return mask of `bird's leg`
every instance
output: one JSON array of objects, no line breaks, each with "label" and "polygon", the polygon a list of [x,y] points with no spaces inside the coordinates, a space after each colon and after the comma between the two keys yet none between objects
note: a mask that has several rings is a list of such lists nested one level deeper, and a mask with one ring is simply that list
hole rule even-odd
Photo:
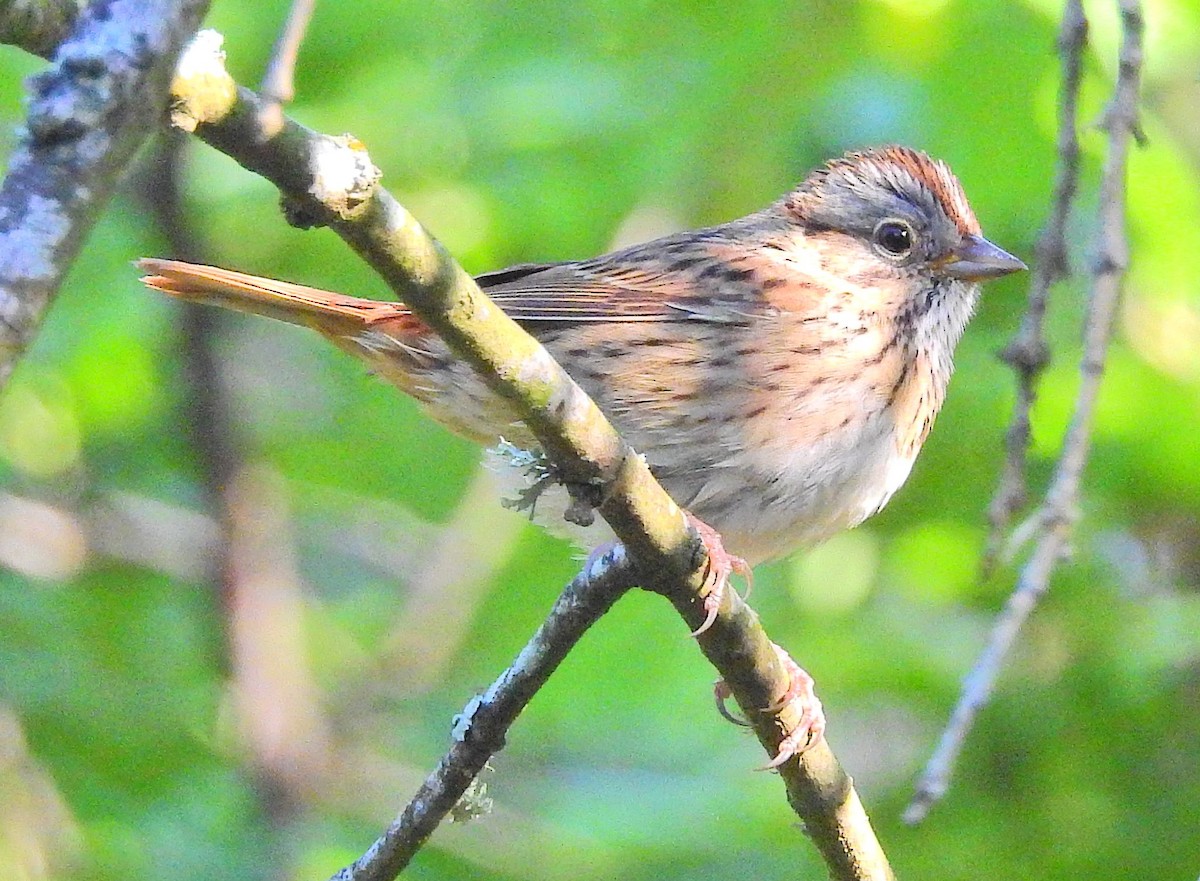
[{"label": "bird's leg", "polygon": [[[815,694],[814,681],[779,645],[771,644],[788,679],[788,686],[782,695],[762,712],[777,715],[791,705],[799,714],[799,721],[787,730],[776,755],[764,768],[774,768],[807,749],[822,737],[826,723],[822,706]],[[719,535],[713,528],[688,513],[687,520],[697,531],[707,551],[709,560],[706,584],[709,588],[703,600],[707,616],[705,622],[691,635],[698,636],[710,628],[716,619],[724,592],[733,573],[741,574],[747,581],[747,595],[752,585],[751,568],[742,558],[729,554],[724,548]],[[723,717],[739,725],[749,724],[728,711],[725,702],[732,695],[725,680],[718,680],[713,689],[719,712]]]},{"label": "bird's leg", "polygon": [[[771,644],[788,678],[789,684],[783,695],[761,712],[778,715],[788,706],[793,706],[799,714],[798,722],[789,728],[780,742],[776,756],[761,769],[766,770],[776,768],[791,758],[802,753],[820,740],[826,727],[826,720],[821,702],[815,694],[813,678],[795,663],[788,653],[776,644]],[[718,680],[713,687],[718,710],[723,717],[735,724],[748,727],[750,723],[730,712],[725,703],[733,694],[724,680]]]},{"label": "bird's leg", "polygon": [[705,584],[706,590],[703,597],[703,607],[706,613],[706,618],[699,628],[692,632],[692,636],[699,636],[710,628],[716,619],[723,597],[731,576],[735,573],[741,575],[747,582],[747,597],[752,587],[752,570],[748,563],[743,559],[726,551],[718,532],[710,526],[689,513],[685,513],[686,520],[697,532],[706,550],[708,560]]},{"label": "bird's leg", "polygon": [[826,727],[826,720],[821,702],[815,694],[813,678],[796,663],[785,650],[776,644],[771,643],[789,679],[789,686],[783,695],[764,711],[777,715],[790,705],[800,713],[798,722],[789,728],[780,743],[777,755],[764,766],[764,770],[778,767],[792,757],[802,753],[821,739]]}]

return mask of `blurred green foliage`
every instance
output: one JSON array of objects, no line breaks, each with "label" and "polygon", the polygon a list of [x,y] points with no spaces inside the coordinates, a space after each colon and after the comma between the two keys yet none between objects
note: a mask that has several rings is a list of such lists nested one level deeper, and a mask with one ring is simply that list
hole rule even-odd
[{"label": "blurred green foliage", "polygon": [[[101,221],[0,407],[0,875],[16,878],[321,878],[353,858],[389,820],[444,749],[452,715],[512,659],[577,565],[577,552],[500,511],[477,471],[477,453],[317,337],[245,317],[221,317],[215,346],[249,477],[239,483],[249,523],[262,525],[241,595],[222,598],[203,575],[213,536],[197,449],[187,432],[179,309],[138,285],[131,259],[165,251],[164,237],[130,184]],[[808,554],[762,568],[753,599],[771,634],[816,676],[830,719],[830,741],[856,779],[901,878],[1195,878],[1200,850],[1200,447],[1200,7],[1192,0],[1149,1],[1144,126],[1150,144],[1131,158],[1132,270],[1100,407],[1078,539],[970,741],[953,791],[922,828],[903,828],[897,817],[1015,573],[1011,567],[980,584],[976,570],[1013,387],[996,356],[1023,310],[1026,278],[991,285],[962,346],[948,404],[908,484],[880,517]],[[354,131],[385,172],[385,182],[472,269],[596,254],[620,240],[732,218],[771,201],[820,161],[849,147],[896,140],[927,149],[955,167],[989,236],[1027,259],[1045,214],[1053,167],[1057,3],[948,0],[681,2],[325,2],[303,48],[293,115],[321,131]],[[708,668],[662,600],[634,594],[585,639],[520,721],[486,779],[496,812],[482,821],[441,828],[410,872],[420,879],[823,877],[772,776],[750,772],[763,758],[756,745],[712,712]],[[351,292],[386,293],[332,234],[288,229],[269,185],[195,143],[186,156],[186,212],[210,261]],[[1047,322],[1056,353],[1035,413],[1034,477],[1044,483],[1072,405],[1085,280],[1079,275],[1056,289]],[[257,82],[286,4],[216,2],[210,22],[225,34],[231,70],[246,84]],[[1096,2],[1084,90],[1084,125],[1101,113],[1115,67],[1116,4]],[[1086,268],[1103,135],[1085,127],[1083,197],[1070,231],[1078,270]],[[0,144],[11,147],[24,77],[39,64],[11,49],[0,56]]]}]

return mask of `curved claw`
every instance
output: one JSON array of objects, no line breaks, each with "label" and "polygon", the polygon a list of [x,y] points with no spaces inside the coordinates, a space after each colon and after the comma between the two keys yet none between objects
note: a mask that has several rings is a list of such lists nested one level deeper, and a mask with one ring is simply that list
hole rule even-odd
[{"label": "curved claw", "polygon": [[724,679],[718,679],[714,684],[714,696],[718,712],[725,720],[742,727],[750,727],[750,722],[743,718],[737,716],[728,709],[726,702],[733,694]]},{"label": "curved claw", "polygon": [[715,621],[719,612],[720,604],[723,595],[724,585],[714,584],[709,590],[708,594],[703,598],[703,607],[706,612],[705,621],[696,629],[690,632],[690,636],[694,638],[698,637],[709,629]]},{"label": "curved claw", "polygon": [[816,697],[813,678],[795,663],[781,647],[772,643],[778,658],[789,678],[789,686],[782,696],[763,712],[778,714],[788,706],[795,706],[800,715],[799,720],[787,732],[779,744],[777,755],[759,770],[770,770],[778,767],[790,759],[806,751],[823,737],[826,726],[826,720],[820,700]]},{"label": "curved claw", "polygon": [[745,560],[729,553],[725,550],[720,536],[713,528],[689,513],[685,513],[686,520],[697,532],[707,552],[708,566],[705,583],[707,590],[703,599],[703,607],[706,613],[706,618],[699,628],[691,632],[691,637],[697,637],[709,629],[716,620],[731,575],[737,573],[747,580],[746,597],[752,588],[752,575],[751,568]]}]

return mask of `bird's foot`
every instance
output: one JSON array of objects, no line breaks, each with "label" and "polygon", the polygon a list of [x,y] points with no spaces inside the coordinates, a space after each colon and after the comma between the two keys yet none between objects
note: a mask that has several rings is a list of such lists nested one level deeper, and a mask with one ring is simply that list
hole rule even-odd
[{"label": "bird's foot", "polygon": [[731,576],[735,573],[741,575],[747,582],[746,597],[752,588],[752,569],[745,560],[726,551],[718,531],[689,513],[685,513],[686,521],[696,530],[706,550],[708,559],[703,600],[703,607],[706,613],[706,620],[690,635],[697,637],[709,629],[715,621]]},{"label": "bird's foot", "polygon": [[[826,721],[821,702],[815,694],[814,679],[794,662],[785,650],[772,642],[775,652],[788,677],[789,684],[783,695],[771,705],[763,709],[764,713],[779,715],[786,707],[793,706],[799,715],[798,721],[788,729],[779,744],[777,755],[760,770],[767,770],[776,768],[795,756],[800,755],[820,740],[824,733]],[[737,725],[750,726],[748,722],[729,711],[725,703],[732,694],[725,680],[718,680],[713,688],[718,710],[723,717]]]},{"label": "bird's foot", "polygon": [[776,768],[793,757],[801,754],[819,741],[823,736],[826,726],[826,720],[822,705],[815,693],[813,678],[794,661],[786,651],[776,644],[771,643],[788,677],[789,686],[782,696],[764,711],[778,715],[790,706],[799,713],[798,721],[789,727],[779,745],[777,756],[764,766],[763,770]]}]

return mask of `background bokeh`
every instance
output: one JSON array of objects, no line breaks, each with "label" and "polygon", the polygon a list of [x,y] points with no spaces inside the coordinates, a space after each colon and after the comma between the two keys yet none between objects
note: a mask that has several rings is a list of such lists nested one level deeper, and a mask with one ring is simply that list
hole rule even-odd
[{"label": "background bokeh", "polygon": [[[103,218],[0,405],[0,875],[15,878],[324,878],[367,846],[445,749],[452,716],[514,656],[578,564],[578,552],[500,509],[475,450],[313,334],[240,316],[221,316],[213,345],[237,454],[221,515],[234,527],[232,588],[216,590],[209,575],[218,538],[184,374],[181,309],[138,285],[130,260],[169,249],[147,201],[143,165]],[[753,601],[771,634],[816,676],[830,719],[829,740],[854,776],[901,878],[1195,878],[1200,867],[1200,163],[1200,7],[1192,0],[1147,2],[1146,147],[1131,158],[1129,206],[1133,262],[1100,406],[1077,541],[970,740],[954,789],[923,827],[905,828],[897,817],[1015,574],[1011,567],[982,582],[976,575],[1014,382],[994,355],[1014,331],[1025,301],[1025,276],[990,285],[961,349],[948,403],[910,481],[881,516],[811,552],[760,569]],[[1048,0],[866,0],[716,4],[643,0],[324,2],[302,51],[293,115],[315,128],[363,139],[392,190],[472,269],[591,255],[623,242],[742,215],[777,197],[821,160],[850,147],[899,140],[950,161],[991,238],[1029,261],[1052,183],[1059,3]],[[631,594],[582,643],[518,723],[485,779],[495,808],[483,821],[441,827],[410,872],[421,879],[824,877],[772,775],[753,773],[762,751],[712,710],[709,669],[664,601]],[[290,230],[269,185],[199,144],[186,145],[183,206],[196,249],[211,262],[367,295],[386,291],[331,233]],[[1056,354],[1035,412],[1034,476],[1044,485],[1072,404],[1086,283],[1082,274],[1056,288],[1047,323]],[[1118,31],[1113,2],[1091,2],[1093,47],[1085,63],[1082,197],[1070,230],[1076,270],[1086,270],[1104,137],[1094,129],[1112,80]],[[231,71],[248,85],[258,81],[286,5],[216,0],[209,23],[225,33]],[[21,117],[22,78],[40,65],[9,47],[0,56],[0,139],[8,150]]]}]

